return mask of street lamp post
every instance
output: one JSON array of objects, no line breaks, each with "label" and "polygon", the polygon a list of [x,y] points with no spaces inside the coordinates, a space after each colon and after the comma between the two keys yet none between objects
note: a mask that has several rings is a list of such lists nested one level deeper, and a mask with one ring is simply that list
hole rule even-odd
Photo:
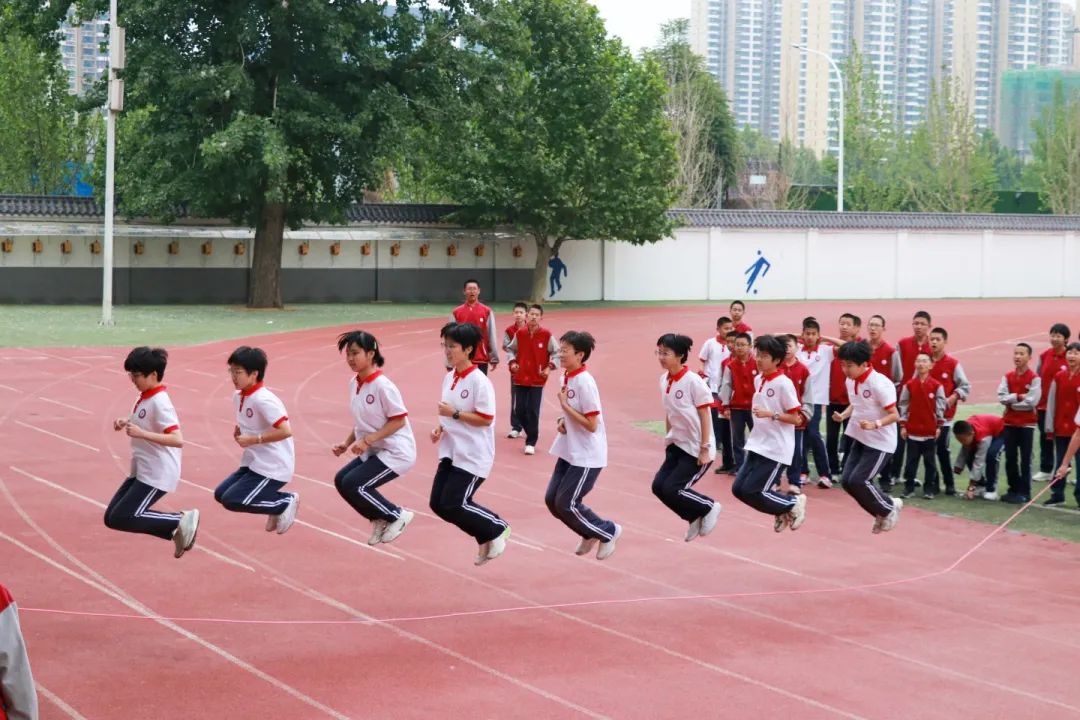
[{"label": "street lamp post", "polygon": [[803,52],[814,54],[825,58],[837,76],[839,95],[838,123],[839,127],[838,175],[837,184],[837,212],[844,212],[844,117],[845,113],[844,96],[844,85],[843,76],[837,64],[828,54],[810,48],[804,44],[797,43],[792,46]]},{"label": "street lamp post", "polygon": [[119,27],[117,0],[111,0],[109,20],[109,71],[106,110],[106,168],[105,207],[103,248],[102,313],[101,324],[105,326],[113,325],[113,289],[115,186],[115,165],[116,119],[123,106],[123,82],[117,74],[124,66],[124,31]]}]

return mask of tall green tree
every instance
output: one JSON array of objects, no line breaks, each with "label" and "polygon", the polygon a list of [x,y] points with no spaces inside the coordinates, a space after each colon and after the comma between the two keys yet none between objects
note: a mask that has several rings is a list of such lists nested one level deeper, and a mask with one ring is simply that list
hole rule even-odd
[{"label": "tall green tree", "polygon": [[1080,214],[1080,92],[1068,97],[1061,82],[1057,82],[1051,104],[1043,109],[1040,117],[1034,122],[1035,140],[1032,146],[1033,159],[1029,165],[1031,177],[1037,185],[1043,205],[1055,214]]},{"label": "tall green tree", "polygon": [[76,173],[83,168],[92,145],[92,134],[97,127],[93,113],[78,113],[75,98],[69,95],[67,79],[55,47],[45,49],[12,27],[13,15],[9,9],[0,10],[0,65],[0,192],[28,194],[72,193]]},{"label": "tall green tree", "polygon": [[661,25],[661,42],[657,47],[646,51],[643,57],[657,62],[663,70],[667,85],[666,112],[675,134],[678,163],[678,174],[675,181],[678,193],[676,204],[680,207],[719,207],[723,192],[736,181],[737,143],[734,119],[730,111],[726,95],[715,78],[705,70],[703,59],[693,52],[687,39],[689,20],[677,19]]},{"label": "tall green tree", "polygon": [[[126,100],[121,122],[134,125],[121,132],[126,141],[118,154],[118,196],[123,212],[170,220],[179,206],[204,217],[225,217],[256,229],[248,305],[256,307],[281,306],[280,278],[283,231],[307,221],[343,222],[348,205],[361,198],[363,188],[381,184],[385,161],[413,121],[413,103],[436,100],[455,79],[455,58],[466,52],[455,45],[456,31],[476,2],[469,0],[394,0],[199,0],[123,0],[119,21],[127,30]],[[54,28],[72,2],[68,1],[35,4],[36,11],[22,10],[27,27]],[[102,12],[108,0],[81,0],[82,12]]]},{"label": "tall green tree", "polygon": [[913,131],[906,142],[907,151],[902,153],[903,160],[899,165],[912,209],[921,212],[972,213],[990,212],[993,207],[997,182],[995,160],[980,137],[967,96],[955,82],[948,78],[932,87],[925,118]]},{"label": "tall green tree", "polygon": [[665,214],[675,197],[673,182],[677,171],[674,136],[664,112],[667,89],[661,69],[653,60],[636,61],[618,40],[609,40],[595,7],[584,0],[506,0],[499,2],[467,38],[477,47],[471,81],[461,86],[457,104],[445,112],[433,144],[442,189],[465,207],[458,215],[461,220],[482,225],[510,224],[534,237],[537,254],[531,293],[535,301],[544,298],[549,261],[566,240],[622,240],[638,243],[654,242],[670,234],[673,225]]},{"label": "tall green tree", "polygon": [[1018,191],[1026,189],[1025,172],[1025,163],[1023,157],[1015,150],[1002,144],[993,132],[987,128],[980,137],[980,143],[982,147],[982,152],[993,159],[998,191]]}]

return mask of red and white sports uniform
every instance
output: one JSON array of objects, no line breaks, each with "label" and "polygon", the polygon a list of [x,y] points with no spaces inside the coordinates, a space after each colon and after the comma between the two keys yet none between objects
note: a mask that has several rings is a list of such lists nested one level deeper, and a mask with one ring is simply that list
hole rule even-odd
[{"label": "red and white sports uniform", "polygon": [[[792,464],[795,445],[795,426],[769,417],[757,417],[745,445],[745,450],[787,466]],[[796,387],[789,376],[779,370],[769,375],[759,375],[755,380],[755,392],[752,402],[753,407],[766,409],[773,413],[783,414],[796,413],[801,410],[801,404],[798,398]]]},{"label": "red and white sports uniform", "polygon": [[[173,492],[178,488],[181,472],[181,448],[169,447],[140,438],[131,438],[131,453],[130,477],[135,477],[141,482],[164,492]],[[129,423],[153,434],[168,434],[179,430],[178,416],[164,385],[159,386],[141,393],[132,410]]]},{"label": "red and white sports uniform", "polygon": [[699,359],[702,363],[702,369],[711,392],[719,395],[725,361],[732,355],[726,343],[726,338],[717,337],[707,339],[699,353]]},{"label": "red and white sports uniform", "polygon": [[701,408],[709,408],[714,402],[711,392],[703,379],[695,373],[689,372],[689,368],[684,366],[676,375],[662,373],[659,383],[665,411],[670,427],[665,438],[666,444],[674,444],[692,457],[698,457],[702,445],[708,445],[710,463],[715,457],[715,440],[711,428],[711,423],[706,423],[706,430],[704,438],[698,413]]},{"label": "red and white sports uniform", "polygon": [[[486,426],[476,427],[450,417],[439,417],[443,432],[438,448],[439,457],[450,459],[453,466],[481,478],[487,478],[493,466],[495,449],[494,422]],[[453,370],[445,376],[442,385],[441,399],[458,411],[474,413],[494,421],[496,409],[494,390],[491,381],[482,373],[477,371],[474,365],[460,374]]]},{"label": "red and white sports uniform", "polygon": [[405,418],[405,426],[379,441],[362,455],[363,459],[376,455],[384,465],[399,476],[409,471],[416,462],[417,453],[415,440],[402,397],[396,385],[379,370],[361,381],[355,376],[349,382],[349,403],[354,425],[354,436],[358,440],[381,429],[390,420]]},{"label": "red and white sports uniform", "polygon": [[493,311],[484,304],[478,302],[472,305],[465,303],[456,308],[451,315],[452,322],[472,324],[481,330],[481,339],[480,346],[474,351],[473,364],[481,364],[498,363],[498,340],[496,336],[496,323]]},{"label": "red and white sports uniform", "polygon": [[[233,397],[236,420],[242,435],[254,436],[266,434],[288,421],[288,414],[282,401],[260,381],[245,390],[236,392]],[[278,442],[254,444],[244,448],[240,465],[257,474],[281,483],[288,483],[292,478],[295,468],[295,450],[293,437]]]},{"label": "red and white sports uniform", "polygon": [[878,421],[897,404],[896,389],[890,378],[869,368],[857,379],[847,378],[846,383],[848,402],[852,407],[852,411],[845,434],[849,437],[872,449],[891,454],[895,451],[897,434],[896,425],[890,424],[880,428],[864,429],[859,424],[862,420]]},{"label": "red and white sports uniform", "polygon": [[602,468],[607,466],[607,439],[598,389],[594,378],[584,365],[574,371],[563,375],[563,387],[567,388],[567,402],[576,411],[587,417],[597,417],[597,427],[595,432],[590,432],[575,421],[565,419],[566,434],[558,433],[550,451],[551,454],[564,460],[573,466],[583,468]]}]

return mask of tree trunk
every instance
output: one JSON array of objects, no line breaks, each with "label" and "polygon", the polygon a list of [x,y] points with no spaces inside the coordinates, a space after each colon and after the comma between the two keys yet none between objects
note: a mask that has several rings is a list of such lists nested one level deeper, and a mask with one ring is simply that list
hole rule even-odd
[{"label": "tree trunk", "polygon": [[263,206],[254,240],[253,259],[249,280],[248,308],[283,308],[280,289],[284,224],[284,203],[269,203]]},{"label": "tree trunk", "polygon": [[550,288],[549,279],[550,273],[548,262],[559,250],[565,239],[556,239],[553,245],[549,245],[546,237],[534,236],[536,242],[537,254],[532,279],[530,298],[530,302],[541,304],[547,299]]}]

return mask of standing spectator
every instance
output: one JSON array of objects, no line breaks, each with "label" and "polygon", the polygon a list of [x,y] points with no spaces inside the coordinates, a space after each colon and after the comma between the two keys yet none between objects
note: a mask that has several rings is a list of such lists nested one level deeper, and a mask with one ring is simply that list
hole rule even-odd
[{"label": "standing spectator", "polygon": [[[931,316],[927,311],[921,310],[915,313],[912,320],[913,335],[900,339],[896,346],[893,363],[894,372],[898,374],[895,378],[898,388],[902,388],[906,382],[914,377],[917,357],[920,353],[930,354],[929,334],[932,324]],[[897,450],[893,457],[892,466],[893,477],[898,477],[904,464],[905,441],[901,438],[898,443]]]},{"label": "standing spectator", "polygon": [[725,412],[730,419],[732,440],[733,456],[736,472],[742,466],[747,433],[753,428],[752,402],[755,391],[754,380],[758,373],[757,363],[751,354],[751,339],[748,333],[737,333],[734,354],[728,361],[727,367],[724,372],[720,393]]},{"label": "standing spectator", "polygon": [[936,442],[944,421],[946,399],[942,385],[930,375],[932,363],[929,353],[919,352],[915,364],[915,376],[903,385],[898,403],[900,434],[906,444],[907,460],[903,475],[905,483],[902,498],[914,496],[919,459],[924,465],[924,499],[934,499],[939,489],[935,455]]},{"label": "standing spectator", "polygon": [[[1052,438],[1056,452],[1056,462],[1059,468],[1052,485],[1051,496],[1043,505],[1052,506],[1063,505],[1069,466],[1074,458],[1066,452],[1076,428],[1075,417],[1080,405],[1080,342],[1073,342],[1067,346],[1066,355],[1067,363],[1066,368],[1055,375],[1048,392],[1049,397],[1046,414],[1046,434]],[[1080,505],[1080,486],[1078,484],[1076,494],[1078,505]],[[1067,469],[1063,475],[1060,471],[1061,467]]]},{"label": "standing spectator", "polygon": [[559,345],[549,330],[540,326],[544,309],[536,303],[529,307],[526,326],[518,331],[507,350],[509,367],[516,378],[515,391],[515,403],[526,435],[524,454],[533,456],[538,439],[540,414],[544,387],[551,371],[556,367],[555,361],[559,352]]},{"label": "standing spectator", "polygon": [[1037,424],[1036,408],[1042,395],[1041,381],[1038,375],[1029,368],[1033,350],[1028,343],[1018,343],[1014,349],[1013,358],[1015,369],[1004,376],[999,384],[998,395],[1000,403],[1005,406],[1003,418],[1005,424],[1004,441],[1008,490],[1001,498],[1005,503],[1022,504],[1030,499],[1032,478],[1031,469],[1034,431]]},{"label": "standing spectator", "polygon": [[[843,473],[840,456],[849,445],[846,419],[851,413],[845,414],[849,401],[845,384],[847,379],[839,358],[838,348],[847,342],[860,340],[861,318],[851,313],[843,313],[839,320],[839,338],[821,338],[834,346],[833,357],[830,368],[828,412],[826,418],[826,443],[829,465],[834,473]],[[845,417],[844,421],[836,421],[837,416]],[[819,486],[825,485],[819,481]]]},{"label": "standing spectator", "polygon": [[946,398],[946,409],[943,430],[939,435],[937,443],[937,455],[946,495],[955,495],[955,491],[949,443],[951,427],[957,411],[958,403],[966,399],[970,393],[970,384],[958,360],[946,353],[948,334],[945,329],[939,327],[933,329],[930,334],[931,358],[933,362],[931,375],[943,385]]},{"label": "standing spectator", "polygon": [[721,456],[721,465],[714,470],[715,474],[730,473],[734,468],[731,442],[730,421],[720,413],[720,388],[726,363],[731,356],[727,338],[729,332],[733,332],[733,323],[729,317],[723,316],[717,320],[715,337],[707,340],[703,345],[698,357],[702,364],[701,373],[714,397],[715,406],[710,410],[717,449]]},{"label": "standing spectator", "polygon": [[464,285],[465,303],[456,308],[451,314],[450,321],[457,323],[467,323],[475,326],[481,331],[481,341],[473,356],[473,364],[486,375],[489,369],[495,370],[499,362],[496,333],[496,321],[494,313],[490,308],[479,302],[480,292],[479,281],[469,278]]},{"label": "standing spectator", "polygon": [[1046,423],[1048,418],[1047,405],[1050,398],[1049,389],[1057,373],[1066,369],[1066,347],[1071,336],[1070,328],[1063,323],[1056,323],[1051,328],[1049,334],[1050,346],[1039,357],[1035,371],[1040,377],[1043,394],[1037,408],[1038,429],[1040,438],[1039,447],[1039,472],[1032,478],[1037,481],[1049,480],[1055,464],[1055,449],[1053,433],[1047,432]]},{"label": "standing spectator", "polygon": [[[517,332],[526,325],[528,305],[522,302],[518,302],[514,304],[513,313],[514,322],[506,330],[503,335],[502,344],[503,352],[507,351]],[[516,407],[515,390],[516,376],[511,372],[511,393],[510,416],[511,429],[507,437],[513,439],[520,437],[523,433],[523,426]]]},{"label": "standing spectator", "polygon": [[744,320],[745,310],[745,303],[740,300],[734,300],[729,307],[730,316],[734,325],[734,330],[739,333],[747,333],[751,338],[752,343],[753,335],[752,327]]},{"label": "standing spectator", "polygon": [[818,475],[818,486],[824,488],[832,487],[832,472],[824,439],[821,433],[821,419],[829,402],[830,371],[834,354],[834,346],[821,342],[820,325],[814,317],[808,317],[803,320],[802,329],[801,346],[797,354],[798,360],[810,370],[810,380],[804,399],[804,408],[811,409],[811,416],[807,426],[801,458],[801,475],[809,475],[809,460],[811,453]]}]

